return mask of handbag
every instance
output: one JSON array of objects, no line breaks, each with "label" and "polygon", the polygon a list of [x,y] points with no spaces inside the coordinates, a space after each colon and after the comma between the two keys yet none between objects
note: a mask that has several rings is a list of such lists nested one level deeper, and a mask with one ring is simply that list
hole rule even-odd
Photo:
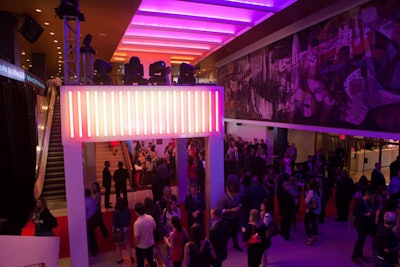
[{"label": "handbag", "polygon": [[120,243],[124,241],[124,229],[122,228],[116,228],[118,229],[114,229],[112,233],[112,242],[116,243]]},{"label": "handbag", "polygon": [[318,207],[318,203],[316,199],[317,198],[312,197],[310,201],[307,203],[306,204],[306,208],[309,209],[316,209]]},{"label": "handbag", "polygon": [[255,227],[253,224],[252,229],[252,231],[253,233],[250,238],[251,239],[248,239],[245,243],[244,241],[244,246],[248,246],[256,244],[262,243],[261,238],[258,234],[258,233],[255,232]]}]

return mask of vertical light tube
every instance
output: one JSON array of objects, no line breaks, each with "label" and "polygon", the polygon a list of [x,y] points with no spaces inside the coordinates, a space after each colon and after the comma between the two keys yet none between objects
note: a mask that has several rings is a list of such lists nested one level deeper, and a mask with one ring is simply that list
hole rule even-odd
[{"label": "vertical light tube", "polygon": [[162,105],[162,101],[161,99],[162,97],[160,89],[158,92],[158,107],[159,115],[158,113],[159,130],[159,134],[163,134],[163,121],[162,112],[163,110]]},{"label": "vertical light tube", "polygon": [[154,101],[154,92],[152,89],[150,92],[150,104],[151,120],[151,134],[153,134],[154,136],[155,130],[155,113],[154,108],[155,110]]},{"label": "vertical light tube", "polygon": [[144,91],[142,92],[143,96],[143,112],[144,110],[143,117],[143,125],[144,135],[147,135],[148,134],[147,123],[147,106],[146,91]]},{"label": "vertical light tube", "polygon": [[136,121],[136,135],[139,135],[140,134],[139,113],[139,104],[138,95],[138,91],[135,91],[135,109],[136,117],[135,115]]},{"label": "vertical light tube", "polygon": [[98,91],[95,91],[95,123],[96,133],[96,137],[99,137],[99,106]]},{"label": "vertical light tube", "polygon": [[120,135],[123,136],[124,136],[124,132],[123,119],[123,109],[124,107],[122,91],[119,91],[119,111],[120,115],[119,113],[120,121]]},{"label": "vertical light tube", "polygon": [[213,119],[212,106],[213,106],[212,99],[212,92],[210,91],[208,92],[209,98],[209,102],[208,100],[209,104],[208,116],[209,126],[209,132],[212,132],[213,127],[212,123]]},{"label": "vertical light tube", "polygon": [[81,92],[79,91],[77,92],[78,104],[78,125],[79,133],[79,137],[82,138],[82,109],[81,96]]},{"label": "vertical light tube", "polygon": [[87,121],[87,133],[88,137],[91,137],[91,120],[90,116],[91,118],[90,105],[90,92],[88,91],[86,91],[86,105]]},{"label": "vertical light tube", "polygon": [[184,133],[185,131],[184,125],[185,127],[184,120],[184,98],[183,91],[180,92],[181,100],[180,106],[181,114],[181,133]]},{"label": "vertical light tube", "polygon": [[132,131],[131,114],[131,91],[127,91],[127,95],[128,107],[127,105],[128,111],[128,135],[130,136],[132,135]]},{"label": "vertical light tube", "polygon": [[220,125],[219,116],[219,93],[217,90],[215,93],[215,107],[216,113],[215,111],[216,127],[215,125],[216,132],[219,132],[219,123]]},{"label": "vertical light tube", "polygon": [[196,89],[195,94],[195,132],[198,133],[199,131],[199,109],[198,100],[199,102],[198,97],[198,92]]},{"label": "vertical light tube", "polygon": [[73,105],[72,100],[73,102],[72,95],[72,91],[68,91],[69,112],[70,126],[70,138],[74,139],[74,120],[73,116],[74,114],[73,109]]},{"label": "vertical light tube", "polygon": [[169,96],[169,91],[167,91],[165,92],[166,96],[165,107],[166,111],[165,116],[166,114],[166,130],[167,134],[170,134],[170,118],[169,120],[170,116],[170,105],[169,101],[170,103]]},{"label": "vertical light tube", "polygon": [[191,91],[188,90],[187,93],[187,111],[188,115],[187,119],[188,123],[188,132],[191,133],[192,131],[192,114],[191,97]]},{"label": "vertical light tube", "polygon": [[107,106],[106,95],[106,91],[103,91],[103,119],[104,131],[104,135],[105,137],[108,136],[108,130],[107,113]]},{"label": "vertical light tube", "polygon": [[177,134],[177,98],[176,91],[173,91],[173,122],[174,134]]},{"label": "vertical light tube", "polygon": [[202,91],[201,94],[201,114],[202,128],[202,132],[205,132],[205,91]]},{"label": "vertical light tube", "polygon": [[116,130],[115,107],[115,100],[114,91],[111,91],[111,119],[112,125],[111,123],[112,129],[112,136],[116,136]]}]

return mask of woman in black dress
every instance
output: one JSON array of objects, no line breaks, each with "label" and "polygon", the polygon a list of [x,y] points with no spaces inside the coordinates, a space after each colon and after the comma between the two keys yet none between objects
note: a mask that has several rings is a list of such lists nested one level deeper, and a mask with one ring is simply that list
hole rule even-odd
[{"label": "woman in black dress", "polygon": [[210,267],[215,260],[216,256],[215,252],[210,242],[205,239],[204,232],[201,225],[195,222],[190,229],[189,238],[189,242],[186,243],[184,247],[184,260],[185,266],[192,267]]}]

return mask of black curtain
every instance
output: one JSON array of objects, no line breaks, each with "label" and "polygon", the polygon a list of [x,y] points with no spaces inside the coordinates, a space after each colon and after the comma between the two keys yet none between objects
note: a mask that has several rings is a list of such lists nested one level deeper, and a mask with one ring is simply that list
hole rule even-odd
[{"label": "black curtain", "polygon": [[35,203],[33,189],[34,191],[36,157],[37,131],[36,126],[35,111],[36,95],[32,88],[27,87],[23,84],[18,82],[4,80],[0,82],[0,234],[11,234],[18,235],[29,219]]}]

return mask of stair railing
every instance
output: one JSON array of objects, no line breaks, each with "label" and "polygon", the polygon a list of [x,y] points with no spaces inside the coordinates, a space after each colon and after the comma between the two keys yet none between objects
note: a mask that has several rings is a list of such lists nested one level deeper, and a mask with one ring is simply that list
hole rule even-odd
[{"label": "stair railing", "polygon": [[44,133],[42,138],[42,144],[40,148],[40,152],[38,156],[38,160],[36,172],[36,179],[34,189],[34,195],[35,199],[38,199],[42,192],[45,178],[47,160],[49,145],[51,129],[53,119],[53,115],[54,107],[56,96],[56,89],[53,87],[49,87],[50,95],[48,106],[47,115],[44,123],[43,124],[44,130],[43,128]]}]

